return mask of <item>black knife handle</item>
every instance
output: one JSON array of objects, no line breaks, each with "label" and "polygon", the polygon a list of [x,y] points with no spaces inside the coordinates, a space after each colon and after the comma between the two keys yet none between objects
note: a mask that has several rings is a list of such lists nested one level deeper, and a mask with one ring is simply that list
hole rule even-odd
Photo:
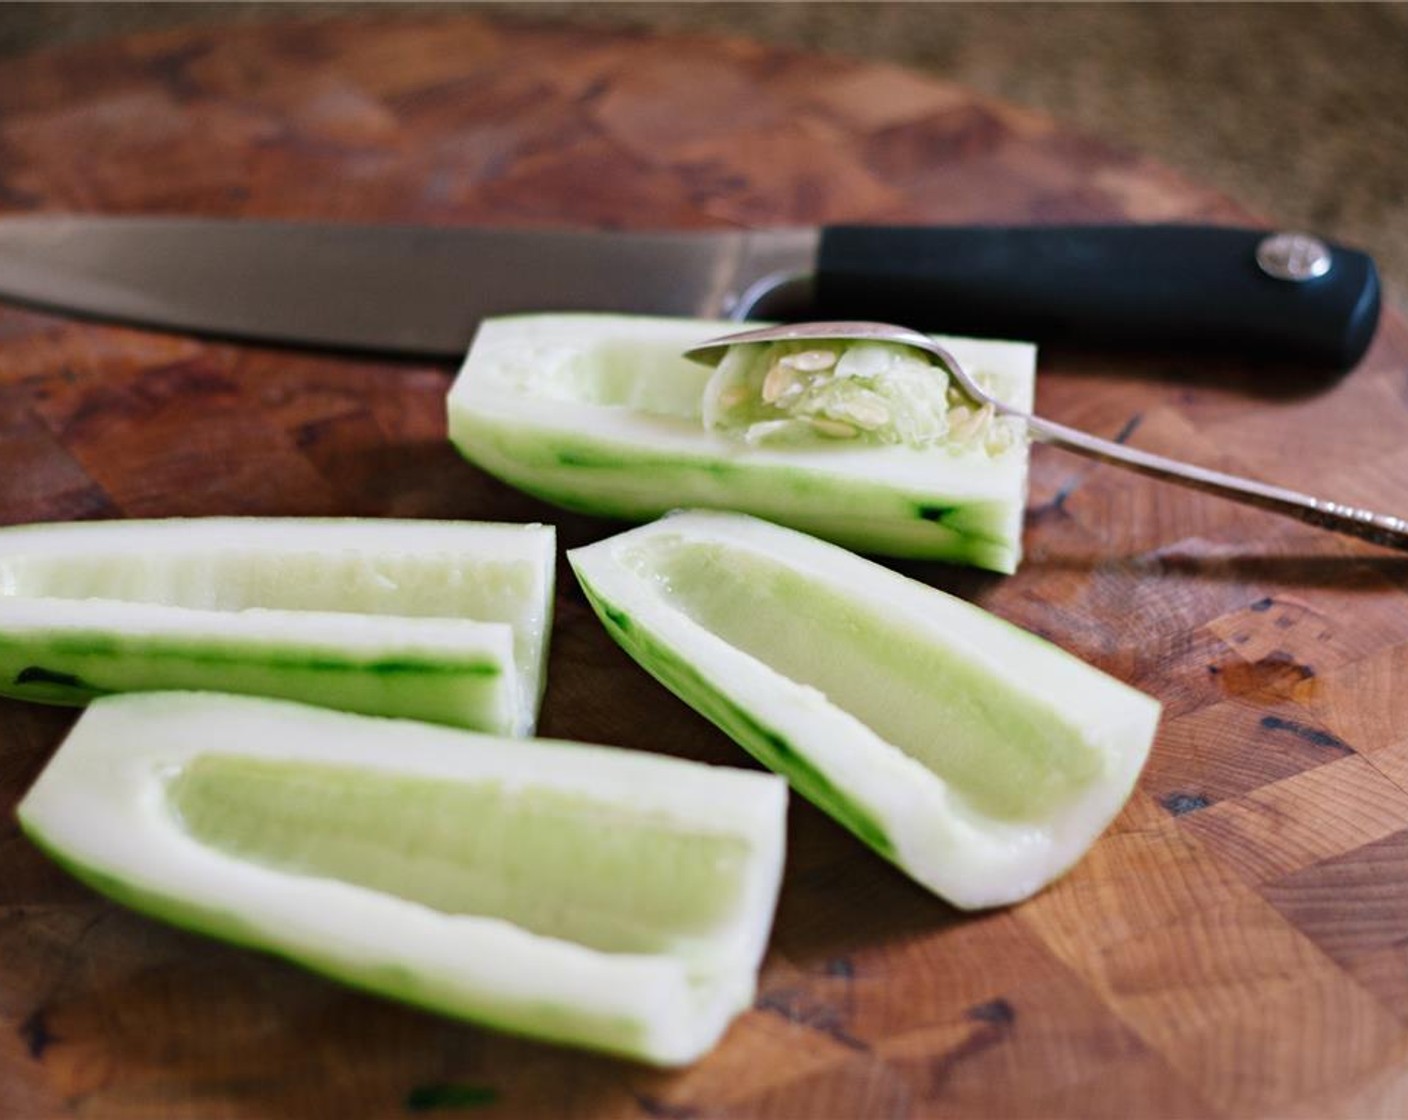
[{"label": "black knife handle", "polygon": [[1300,281],[1274,277],[1257,262],[1257,249],[1271,231],[1177,224],[1153,225],[986,227],[902,227],[842,226],[823,229],[816,278],[817,310],[822,317],[879,319],[933,331],[1101,347],[1113,345],[1147,348],[1211,348],[1342,370],[1355,364],[1370,344],[1380,313],[1380,285],[1374,261],[1363,252],[1329,243],[1330,267],[1324,275]]}]

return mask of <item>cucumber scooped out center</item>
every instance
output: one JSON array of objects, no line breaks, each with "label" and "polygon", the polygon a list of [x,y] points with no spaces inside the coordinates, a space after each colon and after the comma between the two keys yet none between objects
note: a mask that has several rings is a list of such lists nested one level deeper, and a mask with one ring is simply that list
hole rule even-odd
[{"label": "cucumber scooped out center", "polygon": [[530,593],[534,573],[521,561],[432,553],[425,555],[271,551],[233,547],[124,556],[118,564],[111,555],[19,555],[5,558],[0,566],[3,594],[66,599],[101,598],[215,611],[262,609],[341,612],[408,617],[464,617],[487,621],[515,622],[519,606]]},{"label": "cucumber scooped out center", "polygon": [[586,352],[577,367],[582,386],[588,390],[587,397],[594,403],[625,407],[651,414],[696,419],[700,417],[708,371],[682,357],[677,347],[665,342],[646,347],[621,340],[606,340]]},{"label": "cucumber scooped out center", "polygon": [[456,782],[328,764],[207,754],[189,761],[167,782],[166,798],[184,830],[195,839],[226,854],[291,873],[336,879],[420,904],[445,914],[496,917],[538,934],[617,953],[659,953],[684,940],[704,937],[733,919],[742,905],[741,886],[751,853],[743,838],[685,827],[662,816],[544,787],[510,786],[499,780]]},{"label": "cucumber scooped out center", "polygon": [[521,348],[495,372],[501,381],[538,398],[625,409],[648,415],[700,420],[709,370],[682,357],[682,346],[673,340],[646,341],[606,337],[578,349],[530,344]]},{"label": "cucumber scooped out center", "polygon": [[795,682],[815,688],[886,741],[940,777],[972,808],[995,819],[1027,821],[1045,818],[1080,796],[1103,765],[1100,755],[1041,704],[1014,696],[986,667],[908,631],[901,621],[886,617],[761,554],[717,543],[660,535],[623,550],[621,560],[655,581],[671,605],[713,634]]}]

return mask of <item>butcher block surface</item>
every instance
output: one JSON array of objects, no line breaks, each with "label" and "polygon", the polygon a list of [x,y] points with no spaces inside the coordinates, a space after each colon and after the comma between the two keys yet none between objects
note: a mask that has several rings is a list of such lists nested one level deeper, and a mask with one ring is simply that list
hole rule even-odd
[{"label": "butcher block surface", "polygon": [[[709,1058],[668,1073],[490,1033],[343,989],[277,960],[173,930],[112,905],[64,875],[19,834],[12,810],[73,722],[73,711],[0,700],[0,1117],[453,1117],[1366,1117],[1408,1112],[1408,558],[1036,447],[1023,568],[1012,578],[911,562],[904,572],[976,601],[1161,699],[1166,715],[1131,804],[1075,871],[1031,901],[993,914],[962,915],[924,892],[799,798],[793,800],[786,881],[757,1000]],[[444,14],[165,32],[7,63],[0,75],[0,210],[186,214],[589,228],[702,227],[855,221],[1252,220],[1238,205],[1139,157],[1098,146],[1039,116],[900,69],[731,41],[616,35]],[[444,397],[454,369],[204,341],[0,307],[0,522],[217,514],[549,520],[569,548],[618,529],[520,496],[461,460],[445,440]],[[1038,407],[1048,417],[1150,450],[1402,515],[1408,507],[1408,332],[1390,311],[1366,360],[1342,379],[1313,381],[1270,367],[1169,353],[1043,353]],[[744,753],[635,667],[600,627],[563,569],[541,732],[746,767]]]}]

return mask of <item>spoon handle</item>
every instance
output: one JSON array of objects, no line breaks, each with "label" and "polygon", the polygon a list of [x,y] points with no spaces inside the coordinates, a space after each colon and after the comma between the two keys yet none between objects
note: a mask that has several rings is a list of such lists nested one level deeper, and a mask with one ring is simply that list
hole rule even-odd
[{"label": "spoon handle", "polygon": [[1037,417],[1024,418],[1033,439],[1154,478],[1206,492],[1387,547],[1408,551],[1408,520],[1306,495],[1292,490],[1185,463],[1119,444]]}]

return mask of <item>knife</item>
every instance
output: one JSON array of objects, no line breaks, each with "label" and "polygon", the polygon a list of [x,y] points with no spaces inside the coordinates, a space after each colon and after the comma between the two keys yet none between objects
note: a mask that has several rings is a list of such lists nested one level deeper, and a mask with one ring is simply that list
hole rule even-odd
[{"label": "knife", "polygon": [[681,232],[577,232],[531,229],[393,226],[174,217],[27,215],[0,219],[0,298],[86,316],[229,338],[433,358],[462,357],[481,318],[518,312],[587,310],[737,319],[871,318],[941,332],[1093,346],[1208,347],[1341,371],[1357,362],[1372,338],[1380,312],[1379,280],[1373,260],[1363,252],[1296,233],[1197,225],[902,227],[865,226]]}]

